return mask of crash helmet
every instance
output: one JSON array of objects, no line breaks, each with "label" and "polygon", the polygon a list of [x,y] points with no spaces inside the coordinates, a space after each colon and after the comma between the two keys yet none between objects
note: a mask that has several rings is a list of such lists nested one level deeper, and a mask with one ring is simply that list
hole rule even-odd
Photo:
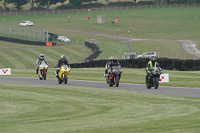
[{"label": "crash helmet", "polygon": [[62,61],[66,60],[66,56],[65,55],[61,55],[61,57]]},{"label": "crash helmet", "polygon": [[112,59],[115,64],[117,62],[117,58],[116,57],[112,57],[114,58]]},{"label": "crash helmet", "polygon": [[156,62],[156,57],[154,56],[151,57],[151,62],[154,63]]},{"label": "crash helmet", "polygon": [[40,54],[39,58],[40,60],[44,60],[44,54]]}]

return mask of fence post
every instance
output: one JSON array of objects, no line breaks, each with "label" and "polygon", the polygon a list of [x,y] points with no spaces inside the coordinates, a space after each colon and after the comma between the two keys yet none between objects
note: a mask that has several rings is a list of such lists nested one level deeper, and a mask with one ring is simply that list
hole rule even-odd
[{"label": "fence post", "polygon": [[9,27],[10,29],[10,35],[11,33],[11,26]]}]

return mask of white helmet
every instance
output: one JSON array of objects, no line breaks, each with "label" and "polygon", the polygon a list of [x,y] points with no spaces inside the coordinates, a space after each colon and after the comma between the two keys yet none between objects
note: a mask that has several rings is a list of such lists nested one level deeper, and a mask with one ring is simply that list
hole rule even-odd
[{"label": "white helmet", "polygon": [[42,60],[44,59],[44,54],[40,54],[39,58]]}]

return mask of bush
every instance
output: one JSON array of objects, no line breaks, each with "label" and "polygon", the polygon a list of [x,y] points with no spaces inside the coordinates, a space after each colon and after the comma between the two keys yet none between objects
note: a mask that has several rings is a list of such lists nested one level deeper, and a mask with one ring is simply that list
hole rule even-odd
[{"label": "bush", "polygon": [[109,7],[115,7],[128,6],[135,6],[136,4],[137,3],[129,2],[123,2],[119,1],[117,2],[110,2],[106,5]]},{"label": "bush", "polygon": [[156,4],[152,1],[140,1],[136,4],[139,5],[154,5]]},{"label": "bush", "polygon": [[0,6],[0,12],[4,12],[4,8]]},{"label": "bush", "polygon": [[29,10],[33,11],[45,11],[46,9],[46,8],[39,6],[38,7],[34,7]]},{"label": "bush", "polygon": [[101,3],[90,3],[92,4],[88,3],[89,4],[83,4],[79,6],[68,4],[66,5],[64,4],[55,8],[58,10],[62,10],[71,9],[83,9],[94,8],[98,8],[106,6],[105,5]]}]

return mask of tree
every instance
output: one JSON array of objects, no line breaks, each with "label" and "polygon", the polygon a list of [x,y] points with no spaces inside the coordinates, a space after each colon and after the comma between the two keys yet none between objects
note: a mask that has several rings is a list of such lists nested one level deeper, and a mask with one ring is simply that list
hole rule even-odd
[{"label": "tree", "polygon": [[7,0],[7,3],[12,3],[16,6],[15,7],[18,11],[22,9],[22,6],[28,3],[27,0]]},{"label": "tree", "polygon": [[88,2],[92,3],[92,1],[98,1],[96,0],[83,0],[83,2]]},{"label": "tree", "polygon": [[69,0],[69,3],[74,5],[78,5],[78,6],[82,4],[84,1],[85,0]]},{"label": "tree", "polygon": [[27,3],[31,3],[30,4],[33,9],[34,7],[35,0],[27,0],[29,2]]},{"label": "tree", "polygon": [[106,3],[110,2],[108,1],[110,0],[105,0]]},{"label": "tree", "polygon": [[163,2],[165,1],[161,0],[153,0],[154,4],[165,4]]},{"label": "tree", "polygon": [[45,6],[46,6],[47,9],[49,9],[49,7],[53,4],[55,4],[59,2],[62,3],[63,3],[67,0],[35,0],[35,1],[38,5]]},{"label": "tree", "polygon": [[7,0],[0,0],[1,1],[2,1],[5,11],[7,8]]}]

